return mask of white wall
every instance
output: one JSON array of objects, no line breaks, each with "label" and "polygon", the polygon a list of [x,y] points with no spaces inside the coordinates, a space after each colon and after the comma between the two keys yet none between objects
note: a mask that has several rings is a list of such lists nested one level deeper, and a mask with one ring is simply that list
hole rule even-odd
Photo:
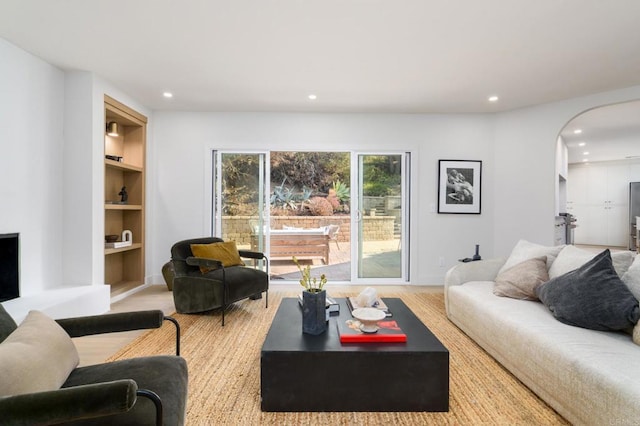
[{"label": "white wall", "polygon": [[[161,283],[160,268],[168,258],[170,245],[179,239],[206,234],[208,227],[208,174],[211,149],[355,150],[398,149],[414,151],[412,243],[412,282],[419,284],[440,284],[447,268],[472,253],[475,244],[480,244],[483,258],[507,254],[519,238],[552,245],[555,213],[555,156],[557,135],[568,121],[588,108],[640,98],[640,86],[492,115],[295,114],[155,112],[151,112],[104,80],[89,73],[65,73],[0,38],[0,142],[4,151],[0,159],[0,233],[21,232],[21,282],[24,295],[76,283],[80,285],[101,284],[103,279],[103,97],[105,92],[149,117],[147,157],[147,281]],[[430,211],[430,205],[437,202],[437,159],[468,159],[483,160],[482,215],[439,215]],[[68,258],[86,249],[89,253],[77,259]],[[438,257],[445,257],[445,267],[438,267]],[[73,276],[76,267],[85,280]],[[74,243],[62,244],[64,238],[72,238]]]},{"label": "white wall", "polygon": [[64,190],[65,196],[64,209],[63,268],[64,283],[68,285],[104,285],[104,138],[105,128],[104,95],[107,94],[150,118],[150,111],[106,81],[90,72],[82,71],[70,71],[65,73],[65,92],[64,107],[65,131],[63,148],[65,161],[64,176]]},{"label": "white wall", "polygon": [[508,254],[515,243],[522,238],[548,245],[554,244],[555,191],[555,164],[556,142],[560,132],[567,122],[582,112],[591,108],[640,98],[640,85],[629,88],[606,92],[499,114],[496,117],[495,158],[495,231],[494,252],[499,255]]},{"label": "white wall", "polygon": [[[439,284],[447,268],[460,258],[472,255],[476,244],[481,244],[482,255],[491,256],[493,229],[493,118],[485,115],[403,115],[379,114],[209,113],[163,112],[155,111],[154,146],[156,157],[151,167],[155,184],[155,197],[150,207],[148,241],[156,251],[148,260],[147,264],[157,282],[162,282],[159,272],[169,257],[171,245],[181,239],[207,235],[209,218],[211,149],[258,150],[400,150],[413,151],[414,168],[412,226],[412,283]],[[437,201],[437,167],[439,159],[470,159],[483,161],[482,215],[440,215],[430,211],[430,205]],[[445,267],[438,267],[439,256],[445,256]]]},{"label": "white wall", "polygon": [[20,271],[21,293],[27,295],[54,287],[61,282],[62,260],[61,240],[63,235],[62,216],[62,206],[64,195],[63,180],[63,117],[64,75],[62,71],[0,39],[0,143],[2,148],[0,158],[0,233],[20,232]]},{"label": "white wall", "polygon": [[[208,227],[207,171],[210,166],[209,152],[212,148],[253,149],[356,149],[395,148],[414,151],[416,165],[416,183],[413,189],[414,210],[412,234],[412,282],[419,284],[441,283],[446,269],[459,258],[468,256],[476,243],[481,245],[481,256],[486,257],[507,255],[520,238],[548,245],[554,244],[557,189],[556,154],[559,132],[573,117],[590,108],[640,98],[639,86],[492,115],[254,114],[156,112],[155,145],[157,156],[155,163],[156,199],[152,207],[154,213],[150,243],[157,251],[147,265],[156,275],[168,257],[171,244],[179,239],[206,234]],[[440,215],[430,212],[430,204],[436,202],[437,186],[437,159],[483,159],[482,216]],[[446,259],[446,268],[438,268],[437,261],[441,255]],[[150,279],[161,282],[158,274]]]},{"label": "white wall", "polygon": [[0,141],[3,153],[0,157],[0,233],[20,232],[20,282],[21,298],[3,304],[16,319],[20,320],[29,309],[40,309],[52,315],[64,316],[103,313],[109,307],[109,290],[104,285],[104,93],[108,94],[148,116],[151,112],[105,81],[89,72],[64,72],[0,38]]}]

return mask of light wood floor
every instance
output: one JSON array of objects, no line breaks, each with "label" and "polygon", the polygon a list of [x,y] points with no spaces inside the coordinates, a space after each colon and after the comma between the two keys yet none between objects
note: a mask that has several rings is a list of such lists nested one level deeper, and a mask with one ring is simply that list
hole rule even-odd
[{"label": "light wood floor", "polygon": [[[148,331],[144,330],[82,337],[73,339],[80,356],[80,366],[91,365],[103,362],[139,336]],[[166,285],[152,285],[122,300],[112,304],[110,313],[144,310],[161,309],[167,316],[175,312],[172,293],[168,291]],[[389,293],[401,291],[412,292],[443,292],[443,286],[377,286],[376,289],[381,296]],[[328,292],[334,291],[351,292],[356,296],[365,286],[345,285],[327,285]],[[299,287],[298,283],[280,284],[270,283],[270,290],[292,290],[296,291]]]}]

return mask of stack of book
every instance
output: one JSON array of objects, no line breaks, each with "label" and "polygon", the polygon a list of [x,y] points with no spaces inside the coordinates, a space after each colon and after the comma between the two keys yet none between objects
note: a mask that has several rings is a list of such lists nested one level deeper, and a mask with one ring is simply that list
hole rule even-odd
[{"label": "stack of book", "polygon": [[121,248],[125,247],[130,246],[132,245],[132,241],[122,241],[120,242],[109,242],[105,243],[105,248]]},{"label": "stack of book", "polygon": [[356,309],[368,307],[373,307],[377,309],[381,310],[386,313],[387,317],[393,316],[392,315],[387,306],[382,299],[378,298],[376,300],[372,306],[364,306],[359,304],[356,297],[347,297],[346,300],[347,305],[352,312],[355,308]]},{"label": "stack of book", "polygon": [[401,343],[407,341],[407,336],[398,325],[396,321],[392,320],[382,320],[377,323],[378,327],[377,331],[373,333],[364,332],[360,330],[360,322],[356,319],[350,319],[346,320],[340,320],[336,321],[338,331],[341,343],[354,343],[373,342],[377,343],[390,342]]},{"label": "stack of book", "polygon": [[[374,342],[378,343],[387,342],[392,342],[401,343],[407,341],[407,337],[396,321],[388,319],[383,319],[377,323],[378,329],[375,333],[363,332],[360,328],[361,324],[356,318],[345,320],[338,320],[336,323],[341,343],[351,343]],[[392,315],[387,306],[382,299],[377,298],[372,306],[361,306],[358,302],[358,297],[346,297],[346,303],[351,312],[355,309],[369,307],[373,307],[384,312],[389,319]]]}]

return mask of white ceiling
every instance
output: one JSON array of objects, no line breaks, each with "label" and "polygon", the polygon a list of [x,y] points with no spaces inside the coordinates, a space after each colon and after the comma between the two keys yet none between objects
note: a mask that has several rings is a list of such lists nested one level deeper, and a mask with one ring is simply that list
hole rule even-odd
[{"label": "white ceiling", "polygon": [[[568,148],[568,163],[581,163],[584,159],[589,162],[621,160],[633,158],[640,159],[640,100],[595,108],[583,113],[571,120],[561,132],[562,137]],[[573,133],[577,129],[582,131],[578,134]],[[579,146],[582,142],[585,146]]]},{"label": "white ceiling", "polygon": [[[242,111],[417,112],[496,112],[640,84],[640,0],[627,0],[173,0],[1,0],[0,5],[0,37],[64,69],[92,70],[153,110]],[[487,103],[488,95],[499,94],[500,102]],[[175,93],[170,101],[161,96],[166,89]],[[315,102],[306,97],[311,93],[318,95]]]}]

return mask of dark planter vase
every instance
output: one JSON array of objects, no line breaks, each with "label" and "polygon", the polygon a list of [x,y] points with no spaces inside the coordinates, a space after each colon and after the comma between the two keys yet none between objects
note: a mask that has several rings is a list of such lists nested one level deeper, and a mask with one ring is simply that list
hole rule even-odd
[{"label": "dark planter vase", "polygon": [[315,335],[319,335],[327,330],[326,311],[326,291],[312,292],[306,290],[302,292],[303,297],[302,314],[303,318],[302,325],[303,333]]}]

